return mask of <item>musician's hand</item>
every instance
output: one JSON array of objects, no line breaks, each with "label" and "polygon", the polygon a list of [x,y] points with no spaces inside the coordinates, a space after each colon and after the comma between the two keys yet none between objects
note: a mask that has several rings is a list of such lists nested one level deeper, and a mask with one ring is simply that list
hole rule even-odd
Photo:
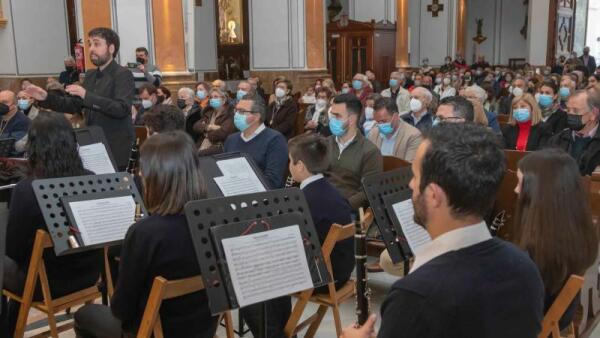
[{"label": "musician's hand", "polygon": [[65,88],[66,92],[71,95],[80,97],[80,98],[84,99],[86,94],[86,90],[82,86],[76,85],[70,85]]},{"label": "musician's hand", "polygon": [[38,86],[31,84],[25,90],[26,93],[33,98],[38,101],[44,101],[47,97],[48,94],[47,91]]},{"label": "musician's hand", "polygon": [[353,324],[345,328],[342,332],[341,338],[370,338],[375,336],[374,326],[378,315],[372,314],[361,328],[356,328]]},{"label": "musician's hand", "polygon": [[139,64],[137,67],[140,71],[145,72],[145,65],[143,64]]}]

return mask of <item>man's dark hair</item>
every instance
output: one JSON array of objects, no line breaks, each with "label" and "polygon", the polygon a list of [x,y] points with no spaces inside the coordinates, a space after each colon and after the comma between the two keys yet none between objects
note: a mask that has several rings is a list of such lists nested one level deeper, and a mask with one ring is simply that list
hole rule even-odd
[{"label": "man's dark hair", "polygon": [[374,111],[378,111],[382,109],[386,109],[386,110],[389,115],[394,115],[392,114],[398,113],[398,108],[396,103],[393,99],[386,97],[381,97],[375,101],[374,108],[373,106]]},{"label": "man's dark hair", "polygon": [[331,98],[332,93],[330,89],[326,87],[320,87],[316,92],[317,97],[320,93],[325,93],[329,99],[330,98]]},{"label": "man's dark hair", "polygon": [[182,111],[176,106],[168,104],[160,104],[154,106],[148,111],[143,114],[143,122],[153,133],[162,133],[177,130],[184,130],[185,118]]},{"label": "man's dark hair", "polygon": [[141,94],[145,91],[147,91],[149,95],[152,95],[157,93],[157,88],[153,85],[149,83],[145,83],[141,85],[138,90],[138,93]]},{"label": "man's dark hair", "polygon": [[301,160],[311,174],[316,174],[324,172],[328,168],[329,164],[327,153],[328,152],[326,140],[317,134],[302,134],[291,139],[288,144],[289,152],[294,164]]},{"label": "man's dark hair", "polygon": [[244,100],[252,101],[251,112],[254,113],[258,113],[260,114],[261,122],[264,122],[266,119],[266,109],[264,101],[259,95],[247,94],[241,99]]},{"label": "man's dark hair", "polygon": [[420,188],[421,194],[430,183],[434,183],[441,187],[448,197],[449,206],[454,217],[460,217],[471,216],[484,217],[494,203],[496,194],[503,178],[505,171],[505,156],[502,148],[498,145],[496,136],[485,127],[470,123],[444,123],[425,132],[424,137],[429,143],[421,164]]},{"label": "man's dark hair", "polygon": [[138,49],[137,47],[135,51],[136,53],[139,52],[144,52],[146,56],[149,54],[149,53],[146,47],[138,47]]},{"label": "man's dark hair", "polygon": [[280,83],[284,83],[289,91],[290,95],[291,95],[293,88],[293,83],[289,80],[287,79],[283,79],[276,82],[276,85]]},{"label": "man's dark hair", "polygon": [[165,96],[166,98],[170,98],[171,96],[171,91],[166,87],[161,85],[161,86],[158,87],[158,89],[162,89],[161,90]]},{"label": "man's dark hair", "polygon": [[88,37],[99,37],[103,39],[107,42],[107,46],[114,45],[115,49],[112,57],[116,57],[120,47],[120,40],[118,34],[113,30],[109,28],[102,27],[98,27],[93,29],[88,33]]},{"label": "man's dark hair", "polygon": [[335,97],[333,101],[334,104],[345,104],[347,112],[350,114],[361,116],[363,106],[361,102],[354,94],[347,93],[349,94],[342,94]]},{"label": "man's dark hair", "polygon": [[438,107],[442,105],[447,105],[453,107],[454,116],[462,118],[467,122],[474,122],[474,108],[472,103],[467,99],[461,96],[449,96],[451,97],[446,97],[439,102]]},{"label": "man's dark hair", "polygon": [[548,87],[552,89],[554,94],[557,94],[559,90],[559,86],[553,80],[549,79],[548,80],[544,80],[540,85],[539,88],[543,87],[544,86]]}]

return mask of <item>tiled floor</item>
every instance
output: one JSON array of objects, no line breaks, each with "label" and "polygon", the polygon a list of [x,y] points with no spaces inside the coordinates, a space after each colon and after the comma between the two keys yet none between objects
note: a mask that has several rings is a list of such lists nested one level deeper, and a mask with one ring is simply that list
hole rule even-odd
[{"label": "tiled floor", "polygon": [[[371,305],[372,309],[378,312],[381,304],[390,285],[395,281],[395,277],[382,273],[376,273],[369,276],[369,284],[372,292]],[[334,322],[331,311],[328,311],[316,335],[317,338],[329,338],[336,337]],[[353,323],[355,319],[354,310],[354,301],[349,301],[341,306],[341,312],[342,322],[344,327]],[[59,335],[62,338],[74,338],[75,336],[72,330]],[[600,338],[600,326],[598,326],[589,338]],[[221,327],[217,333],[218,337],[225,337],[225,332]],[[310,305],[304,313],[312,313],[308,310],[316,311],[316,307]],[[233,313],[234,323],[237,323],[237,312]],[[35,331],[25,335],[28,337],[40,331]],[[251,334],[249,333],[243,336],[251,338]],[[36,314],[35,316],[39,318]]]}]

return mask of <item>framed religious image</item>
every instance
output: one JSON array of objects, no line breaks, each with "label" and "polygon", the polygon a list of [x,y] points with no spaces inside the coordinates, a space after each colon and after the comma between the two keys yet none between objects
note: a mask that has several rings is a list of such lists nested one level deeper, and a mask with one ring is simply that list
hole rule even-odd
[{"label": "framed religious image", "polygon": [[219,20],[218,24],[219,34],[219,43],[222,45],[229,45],[244,44],[244,34],[243,9],[242,0],[217,0],[218,10],[218,16]]}]

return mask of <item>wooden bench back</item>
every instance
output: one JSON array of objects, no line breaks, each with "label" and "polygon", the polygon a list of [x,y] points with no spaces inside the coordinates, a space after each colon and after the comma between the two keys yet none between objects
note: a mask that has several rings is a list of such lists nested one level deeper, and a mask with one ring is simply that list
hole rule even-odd
[{"label": "wooden bench back", "polygon": [[411,163],[402,159],[392,156],[383,156],[383,171],[385,172],[400,168],[406,167],[410,167]]},{"label": "wooden bench back", "polygon": [[546,313],[542,322],[542,330],[538,337],[539,338],[546,338],[550,335],[554,338],[561,338],[559,326],[559,322],[562,316],[581,289],[584,282],[584,278],[577,275],[571,275],[558,295],[554,302]]}]

